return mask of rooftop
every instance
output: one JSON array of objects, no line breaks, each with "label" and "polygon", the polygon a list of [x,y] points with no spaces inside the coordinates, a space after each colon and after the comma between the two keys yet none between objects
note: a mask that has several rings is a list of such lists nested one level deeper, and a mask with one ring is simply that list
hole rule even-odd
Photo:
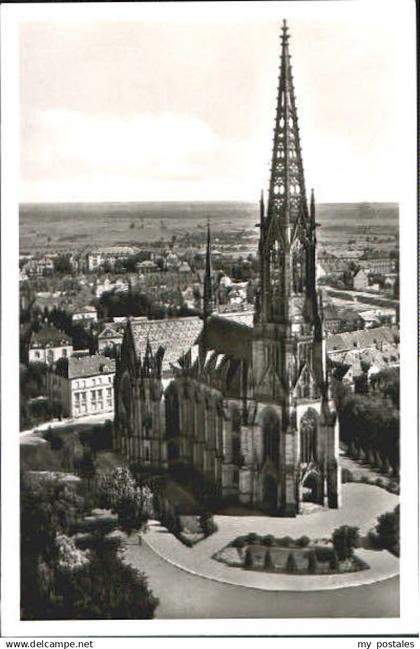
[{"label": "rooftop", "polygon": [[350,350],[356,348],[363,349],[386,343],[392,345],[396,345],[397,335],[399,338],[399,330],[397,326],[384,326],[366,330],[361,330],[350,332],[345,332],[332,335],[327,337],[326,342],[328,354],[337,351],[341,351]]},{"label": "rooftop", "polygon": [[78,358],[74,357],[63,359],[57,364],[56,369],[57,373],[69,379],[81,378],[105,374],[114,373],[115,371],[115,361],[99,354],[92,356],[86,356]]},{"label": "rooftop", "polygon": [[37,332],[32,333],[30,341],[30,348],[41,347],[52,347],[67,346],[72,344],[71,338],[66,334],[53,327],[48,327],[41,329]]},{"label": "rooftop", "polygon": [[143,355],[146,348],[147,340],[149,340],[153,352],[155,353],[160,346],[165,349],[165,354],[163,358],[162,369],[164,372],[171,369],[171,364],[173,364],[194,344],[202,329],[203,323],[200,317],[195,316],[191,317],[160,320],[141,320],[131,319],[129,322],[137,355]]}]

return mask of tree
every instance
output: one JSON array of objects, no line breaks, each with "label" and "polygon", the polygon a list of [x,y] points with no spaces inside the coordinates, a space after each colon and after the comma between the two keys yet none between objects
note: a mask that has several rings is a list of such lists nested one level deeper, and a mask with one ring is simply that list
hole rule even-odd
[{"label": "tree", "polygon": [[376,529],[379,546],[390,551],[399,556],[400,534],[400,523],[399,504],[392,512],[388,512],[382,515],[378,518],[378,522]]},{"label": "tree", "polygon": [[92,456],[92,452],[88,449],[85,448],[79,465],[79,475],[87,481],[88,489],[91,481],[95,476],[96,472],[96,466]]},{"label": "tree", "polygon": [[335,529],[332,536],[333,546],[339,560],[345,560],[352,557],[354,548],[358,545],[360,537],[359,536],[359,531],[357,527],[353,527],[346,525],[344,525]]},{"label": "tree", "polygon": [[94,537],[92,546],[81,550],[69,535],[72,528],[81,522],[82,501],[68,485],[55,479],[43,479],[23,476],[21,483],[21,618],[26,620],[57,619],[140,619],[153,617],[158,601],[148,587],[146,576],[122,562],[117,553],[118,545],[103,535]]},{"label": "tree", "polygon": [[118,516],[120,525],[127,530],[138,528],[141,524],[153,515],[153,494],[148,486],[137,486],[136,482],[128,468],[124,467],[116,467],[112,473],[100,476],[98,483],[98,491],[102,500],[102,504],[106,507],[110,507]]},{"label": "tree", "polygon": [[70,261],[70,257],[67,255],[59,255],[54,261],[54,269],[55,273],[71,274],[72,268]]}]

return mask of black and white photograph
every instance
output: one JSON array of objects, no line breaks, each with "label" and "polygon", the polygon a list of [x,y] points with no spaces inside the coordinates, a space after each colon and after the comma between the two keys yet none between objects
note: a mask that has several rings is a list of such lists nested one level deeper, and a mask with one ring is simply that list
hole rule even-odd
[{"label": "black and white photograph", "polygon": [[2,298],[2,623],[4,635],[64,636],[240,634],[418,634],[418,421],[417,417],[415,72],[416,8],[413,2],[324,2],[101,3],[6,5],[1,26],[4,32],[3,113]]}]

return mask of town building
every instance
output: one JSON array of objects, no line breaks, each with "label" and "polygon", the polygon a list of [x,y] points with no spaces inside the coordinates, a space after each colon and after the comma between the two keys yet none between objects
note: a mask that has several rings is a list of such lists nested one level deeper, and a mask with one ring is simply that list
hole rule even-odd
[{"label": "town building", "polygon": [[[321,308],[316,287],[316,226],[314,193],[308,208],[289,50],[287,25],[282,28],[282,49],[271,172],[267,209],[261,195],[259,252],[260,268],[260,288],[251,322],[248,314],[218,315],[211,267],[210,234],[208,229],[203,297],[203,317],[192,322],[171,321],[172,331],[166,339],[159,331],[163,321],[149,324],[128,322],[116,374],[115,448],[131,460],[147,466],[175,471],[181,467],[192,467],[213,484],[220,495],[251,504],[272,513],[295,517],[306,499],[335,509],[340,504],[340,486],[338,421],[330,388]],[[164,372],[169,364],[175,377],[165,383]]]},{"label": "town building", "polygon": [[90,273],[101,269],[105,264],[109,266],[110,270],[114,268],[117,260],[123,261],[136,254],[137,249],[127,246],[111,246],[88,251],[86,255],[87,269]]},{"label": "town building", "polygon": [[30,259],[24,266],[22,270],[24,270],[27,276],[32,278],[52,275],[54,271],[54,265],[53,258],[49,256],[45,256],[35,259]]},{"label": "town building", "polygon": [[369,281],[367,273],[362,269],[358,269],[360,270],[357,270],[353,277],[353,289],[355,290],[362,291],[369,287]]},{"label": "town building", "polygon": [[140,274],[145,274],[156,273],[159,269],[159,268],[155,262],[151,260],[145,260],[136,264],[136,268]]},{"label": "town building", "polygon": [[101,355],[94,356],[72,357],[58,361],[47,374],[47,393],[50,405],[56,409],[59,408],[64,417],[75,418],[91,414],[112,414],[114,410],[114,391],[115,361]]},{"label": "town building", "polygon": [[78,324],[89,325],[93,323],[97,322],[98,318],[97,311],[95,307],[90,305],[87,305],[74,309],[72,313],[72,324]]},{"label": "town building", "polygon": [[358,265],[365,270],[370,274],[375,274],[384,275],[395,272],[396,264],[395,259],[388,257],[371,257],[358,260]]},{"label": "town building", "polygon": [[61,358],[66,358],[71,356],[73,352],[73,347],[71,338],[66,334],[51,326],[42,328],[37,332],[32,332],[29,344],[28,355],[28,363],[39,362],[51,365]]},{"label": "town building", "polygon": [[[117,323],[107,323],[98,336],[98,349],[99,353],[103,353],[105,351],[110,351],[114,352],[118,354],[122,345],[123,335],[122,331],[125,325]],[[126,318],[123,318],[125,323]]]}]

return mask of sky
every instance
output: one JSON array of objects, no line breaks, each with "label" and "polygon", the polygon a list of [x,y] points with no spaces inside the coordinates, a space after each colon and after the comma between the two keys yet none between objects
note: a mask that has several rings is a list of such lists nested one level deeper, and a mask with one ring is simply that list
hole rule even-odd
[{"label": "sky", "polygon": [[177,4],[176,13],[162,3],[151,7],[137,3],[135,14],[95,12],[87,16],[86,5],[73,5],[73,11],[21,22],[19,31],[20,141],[21,201],[74,201],[257,200],[261,188],[267,189],[276,99],[280,45],[279,35],[281,20],[287,18],[290,30],[290,46],[307,187],[314,187],[319,202],[398,201],[400,92],[402,61],[401,43],[408,28],[392,11],[367,11],[367,1],[321,3],[260,3],[215,3],[201,8],[184,3]]}]

